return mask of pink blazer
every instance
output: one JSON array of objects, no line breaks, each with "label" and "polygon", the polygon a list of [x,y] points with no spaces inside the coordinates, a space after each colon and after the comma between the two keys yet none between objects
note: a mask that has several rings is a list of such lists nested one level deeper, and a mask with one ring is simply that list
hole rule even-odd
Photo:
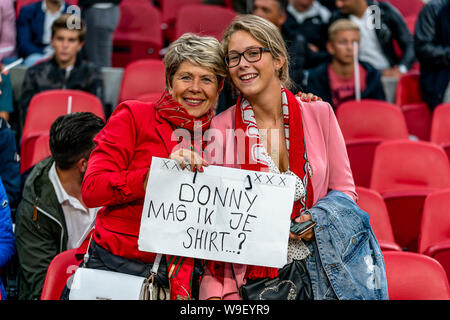
[{"label": "pink blazer", "polygon": [[[341,132],[334,113],[330,105],[324,102],[305,103],[298,99],[302,113],[305,142],[308,159],[312,168],[312,181],[314,193],[314,204],[331,190],[338,190],[348,195],[356,202],[357,196],[343,136]],[[226,263],[223,283],[214,278],[207,269],[204,275],[200,287],[200,299],[208,299],[212,297],[217,297],[223,299],[239,299],[236,282],[232,275],[230,263]],[[219,130],[225,138],[227,129],[233,129],[235,125],[235,105],[214,118],[210,128]],[[244,277],[246,269],[246,265],[233,264],[236,277],[239,287],[244,283]],[[235,144],[229,139],[224,139],[221,146],[223,150],[222,154],[226,157],[228,149],[235,148]],[[226,159],[225,163],[219,163],[227,166],[240,167],[230,159]],[[218,157],[211,162],[217,163]]]}]

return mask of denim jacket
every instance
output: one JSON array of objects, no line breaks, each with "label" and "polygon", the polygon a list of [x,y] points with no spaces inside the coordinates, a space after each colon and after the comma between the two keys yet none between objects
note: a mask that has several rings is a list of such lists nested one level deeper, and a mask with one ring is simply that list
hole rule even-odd
[{"label": "denim jacket", "polygon": [[306,262],[314,293],[314,300],[334,298],[341,300],[388,300],[388,293],[385,266],[382,253],[369,222],[369,215],[358,207],[347,195],[338,191],[330,191],[325,198],[321,199],[309,210],[313,220],[318,224],[315,228],[315,240],[307,243],[311,253]]}]

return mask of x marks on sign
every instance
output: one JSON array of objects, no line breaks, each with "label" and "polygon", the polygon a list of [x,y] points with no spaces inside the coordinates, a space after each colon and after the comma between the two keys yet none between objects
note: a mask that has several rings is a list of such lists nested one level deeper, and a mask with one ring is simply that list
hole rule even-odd
[{"label": "x marks on sign", "polygon": [[[277,181],[275,180],[277,180],[275,175],[267,175],[255,173],[255,177],[254,182],[267,184],[276,185]],[[279,179],[278,184],[279,185],[286,186],[286,178],[284,177],[278,176]]]},{"label": "x marks on sign", "polygon": [[[169,159],[167,160],[163,160],[162,167],[170,170],[177,169],[177,171],[178,171],[182,170],[180,166],[179,166],[177,162],[171,163],[173,161]],[[186,167],[189,171],[191,167],[191,165],[190,164],[186,164]]]},{"label": "x marks on sign", "polygon": [[[255,172],[254,175],[254,182],[257,183],[267,184],[274,185],[283,186],[287,186],[286,181],[287,178],[285,177],[267,174],[259,174]],[[165,160],[163,160],[162,167],[170,170],[177,169],[179,172],[181,169],[181,167],[179,167],[178,163],[173,161],[169,159]],[[187,164],[186,168],[190,168],[190,164]]]}]

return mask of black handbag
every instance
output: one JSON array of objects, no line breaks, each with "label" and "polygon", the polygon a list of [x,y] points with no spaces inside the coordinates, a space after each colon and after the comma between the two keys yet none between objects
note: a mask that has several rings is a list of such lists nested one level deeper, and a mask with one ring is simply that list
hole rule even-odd
[{"label": "black handbag", "polygon": [[311,282],[304,261],[296,260],[279,269],[279,277],[272,279],[268,278],[251,280],[247,279],[247,283],[239,288],[240,294],[243,300],[313,300],[313,294]]}]

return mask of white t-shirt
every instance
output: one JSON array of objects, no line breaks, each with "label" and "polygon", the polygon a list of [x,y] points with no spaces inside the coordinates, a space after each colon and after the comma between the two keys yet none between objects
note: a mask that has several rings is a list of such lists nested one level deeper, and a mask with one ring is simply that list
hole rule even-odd
[{"label": "white t-shirt", "polygon": [[383,53],[382,49],[375,32],[375,27],[372,26],[373,19],[371,16],[372,13],[368,8],[361,19],[353,15],[348,16],[350,20],[357,24],[360,29],[361,38],[360,41],[359,59],[363,61],[368,63],[376,69],[381,71],[390,68],[390,64],[388,60]]},{"label": "white t-shirt", "polygon": [[49,178],[53,185],[58,200],[61,205],[64,215],[66,223],[68,234],[67,250],[78,247],[82,238],[86,236],[87,232],[86,232],[91,226],[96,217],[97,211],[101,208],[91,208],[87,209],[81,204],[79,200],[67,194],[61,183],[57,173],[55,164],[54,162],[49,172]]},{"label": "white t-shirt", "polygon": [[329,19],[330,19],[331,15],[330,11],[324,6],[319,3],[318,1],[314,1],[310,7],[306,11],[302,12],[297,11],[291,3],[287,7],[287,11],[296,19],[297,23],[301,24],[307,19],[315,17],[320,17],[323,23],[328,23]]},{"label": "white t-shirt", "polygon": [[45,13],[44,26],[42,41],[45,44],[50,44],[51,40],[51,28],[54,21],[60,17],[63,13],[64,9],[64,5],[62,3],[59,10],[53,14],[47,9],[45,1],[42,1],[42,9]]}]

